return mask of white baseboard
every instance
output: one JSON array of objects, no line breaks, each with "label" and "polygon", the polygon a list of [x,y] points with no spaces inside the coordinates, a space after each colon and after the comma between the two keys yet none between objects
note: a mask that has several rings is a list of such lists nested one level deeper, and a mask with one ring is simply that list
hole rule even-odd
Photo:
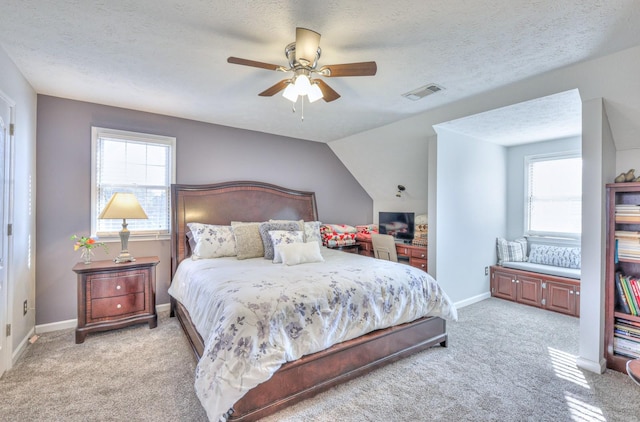
[{"label": "white baseboard", "polygon": [[[39,334],[56,331],[72,328],[76,328],[77,324],[77,319],[68,320],[45,324],[35,325],[35,333]],[[160,304],[156,306],[156,312],[164,312],[170,310],[170,303]],[[31,334],[25,339],[28,341],[32,334]]]},{"label": "white baseboard", "polygon": [[491,296],[490,292],[487,292],[473,297],[462,300],[458,302],[454,303],[455,307],[459,309],[468,306],[486,299],[490,298]]},{"label": "white baseboard", "polygon": [[14,364],[15,365],[18,360],[27,347],[29,339],[35,334],[35,329],[31,329],[29,332],[23,339],[18,346],[13,352],[12,357],[12,368]]},{"label": "white baseboard", "polygon": [[579,356],[576,360],[576,364],[579,368],[587,370],[594,373],[601,374],[605,372],[606,368],[606,360],[601,358],[599,362],[589,360]]}]

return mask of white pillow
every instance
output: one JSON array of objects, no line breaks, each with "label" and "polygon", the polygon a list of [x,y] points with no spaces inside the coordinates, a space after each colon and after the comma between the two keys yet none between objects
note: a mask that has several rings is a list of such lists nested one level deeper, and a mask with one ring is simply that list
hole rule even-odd
[{"label": "white pillow", "polygon": [[306,263],[324,262],[324,258],[322,256],[320,250],[320,245],[316,242],[308,242],[306,243],[301,243],[283,244],[278,247],[283,264],[290,266]]},{"label": "white pillow", "polygon": [[191,232],[196,243],[195,247],[192,254],[192,259],[199,259],[214,258],[232,256],[236,256],[236,244],[234,234],[231,226],[225,226],[211,225],[199,223],[188,223],[187,225]]},{"label": "white pillow", "polygon": [[322,237],[320,231],[321,221],[311,221],[309,222],[304,222],[304,226],[305,242],[310,242],[315,241],[322,245]]},{"label": "white pillow", "polygon": [[304,234],[302,231],[286,230],[272,230],[268,232],[269,236],[274,249],[273,263],[282,263],[281,257],[278,251],[278,248],[283,245],[296,243],[300,243],[304,242]]}]

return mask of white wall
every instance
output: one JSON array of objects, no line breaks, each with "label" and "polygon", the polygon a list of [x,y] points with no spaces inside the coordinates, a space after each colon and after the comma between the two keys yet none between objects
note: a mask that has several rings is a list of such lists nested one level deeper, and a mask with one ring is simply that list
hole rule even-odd
[{"label": "white wall", "polygon": [[437,235],[436,278],[454,302],[489,294],[490,290],[489,276],[485,274],[485,268],[495,263],[495,240],[497,236],[504,236],[506,229],[506,148],[482,141],[435,126],[438,134],[437,149],[437,220],[436,225]]},{"label": "white wall", "polygon": [[[8,265],[9,277],[10,315],[12,327],[11,343],[14,363],[18,354],[35,325],[35,313],[33,309],[35,305],[35,179],[36,162],[35,158],[36,124],[36,93],[2,49],[0,49],[0,90],[15,103],[14,170],[14,177],[11,182],[14,197],[13,206],[13,234]],[[28,300],[30,308],[26,316],[22,313],[24,300]]]},{"label": "white wall", "polygon": [[[406,211],[418,214],[427,213],[428,181],[428,168],[427,164],[429,159],[427,127],[420,127],[412,132],[402,129],[400,137],[394,126],[386,126],[377,129],[357,134],[336,142],[330,142],[329,146],[354,176],[373,200],[373,215],[371,221],[362,223],[377,222],[379,211]],[[398,184],[406,186],[405,194],[399,199],[395,197]]]}]

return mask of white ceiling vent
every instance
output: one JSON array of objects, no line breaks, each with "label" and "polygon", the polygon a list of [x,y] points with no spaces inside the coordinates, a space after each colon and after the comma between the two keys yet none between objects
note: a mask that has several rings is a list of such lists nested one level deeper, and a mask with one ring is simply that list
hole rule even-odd
[{"label": "white ceiling vent", "polygon": [[444,89],[444,88],[436,84],[429,84],[401,95],[413,101],[416,101],[427,96],[438,92]]}]

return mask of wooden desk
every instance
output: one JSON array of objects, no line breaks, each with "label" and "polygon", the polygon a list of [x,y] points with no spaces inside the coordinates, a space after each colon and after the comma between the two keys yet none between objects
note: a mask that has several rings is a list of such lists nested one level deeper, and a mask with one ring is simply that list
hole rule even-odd
[{"label": "wooden desk", "polygon": [[[426,272],[428,267],[427,264],[427,246],[417,246],[409,244],[396,243],[396,250],[399,262],[406,261],[409,265],[420,268]],[[374,256],[372,244],[370,240],[359,240],[359,254],[372,257]]]}]

